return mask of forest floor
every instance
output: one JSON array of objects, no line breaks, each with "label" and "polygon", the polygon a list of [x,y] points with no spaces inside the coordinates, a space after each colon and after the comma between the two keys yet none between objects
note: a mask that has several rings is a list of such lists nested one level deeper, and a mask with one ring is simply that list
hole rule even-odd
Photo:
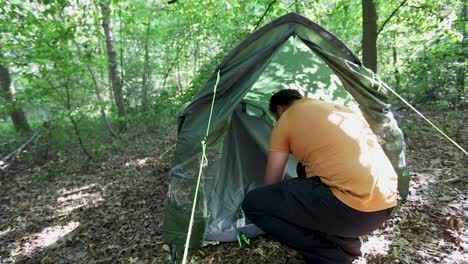
[{"label": "forest floor", "polygon": [[[72,157],[58,157],[42,165],[30,166],[19,161],[5,174],[0,176],[0,263],[167,263],[168,257],[167,247],[162,240],[162,218],[166,197],[172,151],[160,158],[162,153],[174,144],[176,130],[172,128],[162,134],[146,133],[120,140],[109,147],[108,151],[115,154],[106,161],[81,164]],[[403,110],[397,116],[401,126],[407,134],[407,157],[412,179],[409,198],[383,227],[365,238],[364,256],[355,263],[468,263],[468,229],[466,221],[468,217],[468,158],[416,116]],[[260,237],[252,240],[252,246],[239,248],[237,243],[224,243],[204,248],[191,258],[191,263],[301,263],[301,258],[293,251],[267,237]],[[468,149],[468,110],[426,113],[438,124],[451,133],[464,148]]]}]

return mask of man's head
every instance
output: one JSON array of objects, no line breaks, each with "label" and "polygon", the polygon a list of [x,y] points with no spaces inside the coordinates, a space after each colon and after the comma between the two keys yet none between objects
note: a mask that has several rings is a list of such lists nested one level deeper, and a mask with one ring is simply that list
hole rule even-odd
[{"label": "man's head", "polygon": [[301,94],[296,90],[290,89],[284,89],[274,94],[270,99],[269,108],[270,111],[274,116],[277,121],[283,113],[294,101],[298,100],[303,98]]}]

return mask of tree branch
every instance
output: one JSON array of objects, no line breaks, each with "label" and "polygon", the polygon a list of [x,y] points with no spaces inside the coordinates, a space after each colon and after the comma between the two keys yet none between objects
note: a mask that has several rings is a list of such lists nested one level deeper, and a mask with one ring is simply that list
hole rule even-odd
[{"label": "tree branch", "polygon": [[377,32],[377,36],[378,36],[385,26],[389,21],[398,11],[407,1],[408,0],[403,0],[400,4],[392,13],[384,22],[381,26],[379,30]]},{"label": "tree branch", "polygon": [[[400,4],[384,22],[378,30],[376,34],[377,38],[378,36],[385,26],[390,20],[398,11],[407,1],[408,0],[403,0]],[[362,49],[362,47],[360,47],[357,51],[356,53],[359,53]]]},{"label": "tree branch", "polygon": [[274,4],[278,1],[276,0],[274,0],[271,2],[270,3],[265,11],[261,17],[256,24],[255,29],[254,27],[254,31],[257,30],[261,22],[264,18],[273,5]]}]

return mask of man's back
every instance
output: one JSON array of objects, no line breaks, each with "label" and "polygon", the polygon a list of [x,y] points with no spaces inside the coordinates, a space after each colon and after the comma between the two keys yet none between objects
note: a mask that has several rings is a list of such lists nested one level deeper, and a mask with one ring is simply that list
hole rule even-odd
[{"label": "man's back", "polygon": [[270,151],[290,152],[305,166],[307,177],[319,176],[324,183],[329,186],[334,195],[345,204],[357,210],[368,212],[381,210],[395,206],[396,202],[397,176],[391,164],[364,118],[345,107],[327,102],[309,99],[303,99],[297,101],[282,115],[274,129],[272,135]]}]

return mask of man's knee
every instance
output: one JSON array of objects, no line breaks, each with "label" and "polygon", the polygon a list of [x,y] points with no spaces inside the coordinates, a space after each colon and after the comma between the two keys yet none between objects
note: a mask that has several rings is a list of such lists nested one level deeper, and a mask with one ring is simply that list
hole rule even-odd
[{"label": "man's knee", "polygon": [[257,196],[258,189],[254,189],[254,190],[249,191],[244,198],[243,202],[242,203],[242,207],[243,211],[247,214],[250,212],[256,211],[258,207],[257,205],[258,201]]},{"label": "man's knee", "polygon": [[275,186],[266,186],[257,188],[247,193],[242,203],[242,208],[245,213],[249,216],[253,213],[257,214],[261,212],[267,211],[270,206],[270,202],[272,199],[272,189]]}]

